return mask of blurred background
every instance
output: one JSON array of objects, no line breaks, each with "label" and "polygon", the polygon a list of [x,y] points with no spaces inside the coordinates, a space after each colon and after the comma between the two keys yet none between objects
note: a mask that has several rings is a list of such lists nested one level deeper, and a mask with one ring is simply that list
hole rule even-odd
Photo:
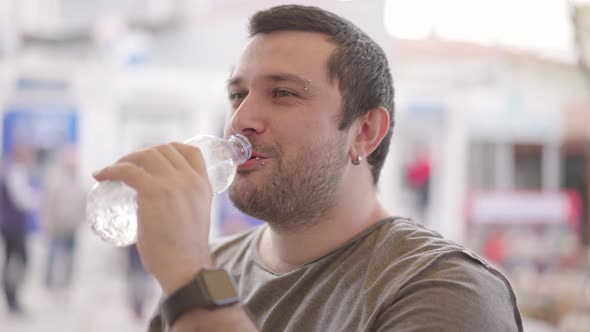
[{"label": "blurred background", "polygon": [[[246,40],[247,19],[255,11],[286,2],[317,5],[351,19],[384,48],[392,66],[396,89],[397,119],[392,147],[380,183],[380,196],[394,214],[412,218],[481,254],[507,274],[515,289],[527,331],[590,331],[590,0],[355,0],[349,1],[215,0],[0,0],[0,98],[3,195],[18,191],[19,203],[27,211],[26,244],[5,236],[0,262],[8,255],[22,255],[23,244],[28,250],[26,271],[18,264],[2,264],[4,276],[15,285],[22,284],[20,303],[0,302],[0,331],[143,331],[159,294],[154,281],[142,271],[134,248],[114,248],[98,240],[83,222],[85,194],[93,184],[91,173],[133,150],[162,142],[181,141],[200,133],[220,135],[226,110],[225,81]],[[259,223],[237,212],[224,194],[214,200],[212,237],[239,231]]]}]

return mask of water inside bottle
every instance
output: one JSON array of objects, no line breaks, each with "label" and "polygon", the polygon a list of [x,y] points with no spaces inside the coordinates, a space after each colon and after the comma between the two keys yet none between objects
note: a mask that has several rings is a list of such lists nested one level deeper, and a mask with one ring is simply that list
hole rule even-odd
[{"label": "water inside bottle", "polygon": [[208,177],[212,188],[213,194],[216,195],[226,190],[233,181],[234,179],[237,167],[231,160],[224,160],[226,161],[219,162],[207,168]]},{"label": "water inside bottle", "polygon": [[106,181],[100,184],[96,184],[88,197],[87,208],[87,217],[92,221],[91,226],[94,232],[100,236],[103,240],[118,246],[123,246],[131,244],[136,241],[137,233],[137,207],[136,194],[135,190],[120,182],[112,182]]}]

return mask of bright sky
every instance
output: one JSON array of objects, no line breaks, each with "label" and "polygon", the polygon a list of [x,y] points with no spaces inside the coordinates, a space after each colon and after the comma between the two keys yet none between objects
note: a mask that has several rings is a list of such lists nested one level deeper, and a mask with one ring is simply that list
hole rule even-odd
[{"label": "bright sky", "polygon": [[[499,44],[517,48],[532,49],[541,54],[572,60],[574,57],[573,38],[568,7],[568,0],[386,0],[385,23],[387,31],[396,37],[413,39],[426,38],[433,30],[441,39],[464,40],[487,44]],[[590,3],[590,0],[573,0],[571,1]]]}]

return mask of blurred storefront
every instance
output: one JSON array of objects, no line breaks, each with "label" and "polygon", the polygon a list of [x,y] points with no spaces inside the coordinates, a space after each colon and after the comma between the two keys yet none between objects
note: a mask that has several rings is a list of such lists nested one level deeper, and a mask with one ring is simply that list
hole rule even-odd
[{"label": "blurred storefront", "polygon": [[[587,318],[590,305],[590,282],[587,252],[590,226],[588,190],[590,186],[590,113],[589,94],[584,77],[576,65],[537,57],[523,52],[456,42],[441,41],[435,37],[424,41],[396,40],[392,53],[400,60],[396,64],[398,93],[405,97],[398,99],[398,134],[405,139],[392,147],[402,161],[398,177],[407,177],[405,168],[423,151],[430,151],[432,181],[429,190],[431,199],[425,221],[431,227],[481,253],[513,278],[525,314],[558,325],[581,315]],[[410,198],[406,202],[420,201],[412,185],[401,185],[397,196]],[[406,209],[408,214],[418,219],[424,214],[415,209]]]},{"label": "blurred storefront", "polygon": [[581,212],[581,240],[586,246],[590,246],[590,170],[590,101],[573,104],[564,111],[564,121],[565,129],[564,142],[561,148],[561,155],[563,168],[562,175],[562,187],[573,190],[579,193],[584,208]]}]

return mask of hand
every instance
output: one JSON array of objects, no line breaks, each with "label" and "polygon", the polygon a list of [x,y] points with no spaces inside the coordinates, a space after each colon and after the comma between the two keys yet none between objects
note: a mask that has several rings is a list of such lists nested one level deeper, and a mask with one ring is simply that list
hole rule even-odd
[{"label": "hand", "polygon": [[167,294],[189,282],[201,268],[211,266],[212,262],[209,254],[208,245],[212,191],[207,177],[205,164],[198,148],[180,143],[170,143],[131,153],[114,164],[99,171],[93,175],[97,181],[122,181],[137,191],[138,213],[138,239],[137,246],[146,270],[153,274]]}]

